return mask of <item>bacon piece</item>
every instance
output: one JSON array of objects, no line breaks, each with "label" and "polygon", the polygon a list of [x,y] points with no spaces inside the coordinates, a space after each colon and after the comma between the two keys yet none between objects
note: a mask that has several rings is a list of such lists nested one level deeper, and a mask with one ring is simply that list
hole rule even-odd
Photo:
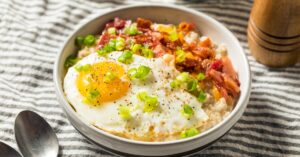
[{"label": "bacon piece", "polygon": [[210,38],[206,37],[206,38],[198,43],[198,46],[203,47],[207,47],[211,48],[213,46],[211,41]]},{"label": "bacon piece", "polygon": [[106,23],[105,28],[106,29],[111,28],[109,27],[114,27],[114,22],[113,21],[111,22]]},{"label": "bacon piece", "polygon": [[222,73],[218,71],[217,71],[214,69],[209,69],[211,70],[207,71],[206,75],[212,78],[213,82],[214,80],[215,82],[218,86],[222,86],[223,84],[223,80]]},{"label": "bacon piece", "polygon": [[120,29],[124,28],[124,27],[126,23],[127,22],[123,19],[121,19],[117,17],[115,18],[114,19],[114,27],[118,29]]},{"label": "bacon piece", "polygon": [[229,105],[233,105],[234,103],[234,99],[229,95],[228,94],[227,90],[225,88],[221,87],[219,87],[219,90],[223,98],[224,96],[225,99],[227,104]]},{"label": "bacon piece", "polygon": [[204,59],[203,61],[202,59],[201,65],[203,70],[209,69],[210,66],[212,62],[210,59]]},{"label": "bacon piece", "polygon": [[107,43],[109,42],[110,38],[110,37],[108,33],[103,33],[105,34],[102,34],[98,43],[98,46],[102,47],[103,46]]},{"label": "bacon piece", "polygon": [[185,22],[181,22],[179,25],[179,29],[178,27],[179,31],[181,31],[186,32],[194,30],[195,26],[194,24],[189,23]]},{"label": "bacon piece", "polygon": [[164,48],[161,44],[158,44],[158,46],[157,44],[153,50],[154,54],[156,58],[159,57],[164,56],[162,55],[166,54],[166,52]]},{"label": "bacon piece", "polygon": [[206,47],[202,47],[198,46],[196,48],[192,50],[193,53],[203,59],[211,59],[215,57],[215,53],[214,52],[211,48]]},{"label": "bacon piece", "polygon": [[211,63],[209,69],[213,69],[219,71],[221,71],[223,66],[223,64],[222,60],[215,60],[215,61]]},{"label": "bacon piece", "polygon": [[143,28],[150,28],[150,27],[152,23],[150,20],[145,19],[141,18],[137,18],[136,23],[137,21],[137,26]]},{"label": "bacon piece", "polygon": [[239,86],[239,82],[238,79],[237,74],[234,69],[230,60],[228,57],[223,57],[222,60],[223,63],[222,72],[226,74],[238,83]]},{"label": "bacon piece", "polygon": [[237,97],[239,95],[240,91],[239,85],[235,82],[232,78],[225,74],[223,74],[224,82],[224,87],[229,91],[230,91],[231,94],[235,97]]}]

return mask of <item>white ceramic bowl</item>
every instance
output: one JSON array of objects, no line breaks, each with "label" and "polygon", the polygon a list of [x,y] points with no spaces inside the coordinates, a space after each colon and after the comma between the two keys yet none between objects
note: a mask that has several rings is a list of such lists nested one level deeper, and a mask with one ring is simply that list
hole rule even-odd
[{"label": "white ceramic bowl", "polygon": [[[185,8],[171,5],[136,5],[118,8],[100,15],[92,19],[78,29],[75,30],[65,42],[56,60],[54,70],[54,79],[57,96],[71,124],[84,136],[101,147],[117,154],[128,156],[180,156],[202,150],[203,149],[210,145],[229,131],[242,115],[247,105],[250,93],[251,79],[249,64],[241,46],[234,35],[220,23],[208,16],[200,12]],[[162,23],[168,23],[177,24],[183,21],[191,22],[195,24],[198,30],[204,35],[211,37],[215,43],[223,43],[227,45],[229,57],[238,73],[241,84],[241,95],[233,111],[223,121],[212,128],[194,137],[185,139],[167,142],[148,142],[134,141],[113,135],[98,129],[91,125],[86,123],[79,118],[74,110],[69,104],[64,94],[62,84],[66,71],[64,68],[64,63],[67,57],[76,51],[74,40],[78,35],[95,34],[100,33],[104,27],[104,24],[115,17],[119,17],[127,19],[135,19],[139,17],[150,19],[155,22]]]}]

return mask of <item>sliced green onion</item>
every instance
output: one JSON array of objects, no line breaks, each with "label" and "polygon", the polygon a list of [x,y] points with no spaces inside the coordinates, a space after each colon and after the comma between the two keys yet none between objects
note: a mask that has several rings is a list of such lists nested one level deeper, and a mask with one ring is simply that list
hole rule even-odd
[{"label": "sliced green onion", "polygon": [[131,48],[132,52],[134,53],[138,53],[142,47],[140,44],[134,44]]},{"label": "sliced green onion", "polygon": [[173,88],[177,88],[179,86],[179,82],[176,80],[174,80],[170,82],[170,87]]},{"label": "sliced green onion", "polygon": [[148,58],[153,58],[154,54],[152,50],[147,47],[143,47],[142,50],[141,54],[145,57]]},{"label": "sliced green onion", "polygon": [[84,45],[89,46],[91,46],[95,44],[96,40],[96,38],[92,35],[87,35],[84,39],[84,43],[83,41]]},{"label": "sliced green onion", "polygon": [[105,48],[105,50],[109,51],[109,52],[117,50],[116,49],[116,39],[111,39],[108,43]]},{"label": "sliced green onion", "polygon": [[196,128],[191,128],[182,132],[181,133],[180,137],[181,135],[181,138],[186,138],[194,136],[200,133],[199,132]]},{"label": "sliced green onion", "polygon": [[76,45],[82,47],[84,43],[84,39],[86,39],[82,36],[77,36],[79,37],[76,37],[75,41]]},{"label": "sliced green onion", "polygon": [[132,118],[130,108],[129,107],[124,105],[120,105],[118,108],[119,113],[120,117],[124,120],[128,120]]},{"label": "sliced green onion", "polygon": [[169,39],[174,42],[174,41],[178,40],[178,35],[176,31],[172,32],[169,34]]},{"label": "sliced green onion", "polygon": [[132,68],[128,70],[127,73],[128,77],[132,79],[135,78],[135,73],[136,75],[137,69],[136,68]]},{"label": "sliced green onion", "polygon": [[119,62],[126,64],[130,64],[132,62],[133,58],[132,56],[133,56],[132,52],[131,52],[127,50],[125,50],[120,56],[118,59]]},{"label": "sliced green onion", "polygon": [[85,72],[89,71],[92,67],[90,64],[86,64],[86,65],[79,66],[75,66],[75,70],[79,72]]},{"label": "sliced green onion", "polygon": [[125,31],[126,34],[130,35],[134,35],[138,34],[138,29],[136,24],[132,24],[132,25],[126,27],[124,31]]},{"label": "sliced green onion", "polygon": [[205,78],[205,74],[204,73],[200,73],[197,75],[197,79],[200,81],[204,80]]},{"label": "sliced green onion", "polygon": [[182,113],[183,115],[189,118],[190,117],[194,114],[194,112],[192,108],[193,107],[188,106],[190,105],[185,104],[184,106],[183,104]]},{"label": "sliced green onion", "polygon": [[143,66],[139,66],[137,70],[137,73],[135,75],[136,78],[143,80],[146,78],[151,71],[151,68],[150,68],[146,66],[141,65]]},{"label": "sliced green onion", "polygon": [[130,78],[140,79],[141,80],[145,80],[147,78],[151,71],[151,68],[141,65],[143,66],[139,66],[136,70],[136,68],[129,69],[128,74]]},{"label": "sliced green onion", "polygon": [[72,55],[68,57],[67,58],[64,65],[65,68],[68,68],[76,64],[79,60],[80,59],[76,58],[77,57]]},{"label": "sliced green onion", "polygon": [[158,107],[158,101],[157,97],[153,96],[148,96],[145,101],[144,107],[143,111],[144,109],[144,112],[150,112],[154,110]]},{"label": "sliced green onion", "polygon": [[104,56],[110,53],[111,52],[116,50],[116,39],[112,39],[105,45],[104,45],[102,49],[95,51],[97,52],[99,56]]},{"label": "sliced green onion", "polygon": [[198,101],[202,103],[205,102],[206,98],[206,96],[205,92],[201,91],[200,90],[198,97],[197,96]]},{"label": "sliced green onion", "polygon": [[179,63],[183,62],[185,59],[185,52],[182,50],[181,49],[177,49],[175,53],[176,53],[176,56],[175,61]]},{"label": "sliced green onion", "polygon": [[137,94],[137,98],[141,101],[144,102],[144,109],[143,107],[144,112],[150,112],[154,110],[158,107],[158,98],[156,96],[152,96],[148,95],[149,94],[145,92],[141,92]]},{"label": "sliced green onion", "polygon": [[115,46],[116,50],[118,50],[119,51],[124,49],[125,47],[125,39],[121,37],[118,37],[116,40],[116,42]]},{"label": "sliced green onion", "polygon": [[116,35],[116,28],[115,27],[111,27],[107,29],[108,34],[112,35]]},{"label": "sliced green onion", "polygon": [[176,78],[176,80],[178,80],[180,82],[184,83],[189,81],[190,80],[190,76],[188,72],[183,72],[179,74]]},{"label": "sliced green onion", "polygon": [[88,97],[92,99],[94,99],[101,94],[100,93],[100,92],[96,90],[90,90],[88,94]]},{"label": "sliced green onion", "polygon": [[197,80],[190,80],[187,84],[187,90],[191,92],[192,92],[197,90],[198,82]]},{"label": "sliced green onion", "polygon": [[117,76],[112,72],[107,72],[104,77],[104,82],[107,83],[113,81],[115,79],[116,79]]},{"label": "sliced green onion", "polygon": [[146,99],[148,95],[147,92],[140,92],[137,94],[137,98],[141,101],[145,101],[145,99]]},{"label": "sliced green onion", "polygon": [[96,51],[99,56],[104,56],[109,53],[103,49],[101,49]]},{"label": "sliced green onion", "polygon": [[87,104],[91,104],[96,97],[100,95],[100,92],[95,89],[89,91],[87,96],[83,99],[83,103]]}]

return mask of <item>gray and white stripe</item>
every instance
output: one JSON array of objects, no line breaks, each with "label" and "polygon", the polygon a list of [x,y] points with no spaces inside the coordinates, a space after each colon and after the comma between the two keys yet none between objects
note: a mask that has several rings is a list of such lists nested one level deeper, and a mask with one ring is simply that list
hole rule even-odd
[{"label": "gray and white stripe", "polygon": [[[28,1],[18,0],[2,1],[0,5],[0,123],[0,140],[16,148],[13,127],[15,117],[21,110],[28,109],[36,111],[46,118],[57,134],[60,142],[60,156],[114,156],[109,153],[100,149],[89,142],[83,137],[71,126],[56,99],[52,77],[52,70],[54,59],[62,43],[71,32],[79,25],[96,14],[121,5],[144,3],[137,0],[105,0],[101,1],[65,0],[32,0]],[[147,3],[170,2],[204,12],[221,22],[237,36],[241,43],[250,62],[253,75],[252,93],[249,104],[244,115],[227,135],[206,150],[194,156],[300,156],[300,65],[280,69],[269,68],[257,63],[248,50],[246,34],[247,21],[252,4],[252,0],[187,0],[183,1],[175,0],[151,0]]]}]

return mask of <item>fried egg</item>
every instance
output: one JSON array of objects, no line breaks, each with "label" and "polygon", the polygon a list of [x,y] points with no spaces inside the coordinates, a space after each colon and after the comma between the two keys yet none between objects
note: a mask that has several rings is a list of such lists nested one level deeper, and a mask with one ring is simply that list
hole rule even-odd
[{"label": "fried egg", "polygon": [[[66,97],[81,119],[94,126],[100,129],[110,133],[132,139],[146,141],[162,141],[170,139],[175,139],[184,130],[191,128],[196,128],[201,127],[208,118],[207,114],[203,111],[201,103],[192,95],[183,89],[172,89],[170,86],[171,81],[179,74],[174,65],[174,56],[168,54],[159,58],[147,58],[133,54],[133,61],[129,64],[124,64],[117,61],[122,53],[117,51],[111,53],[106,56],[100,56],[96,53],[91,54],[81,60],[75,65],[68,69],[67,73],[64,79],[64,89]],[[158,104],[154,110],[149,112],[144,110],[145,104],[137,97],[141,91],[157,98]],[[151,71],[147,78],[142,80],[136,79],[129,79],[128,74],[130,69],[139,67],[144,66],[150,67]],[[193,116],[189,117],[182,114],[182,107],[187,104],[193,109]],[[125,118],[120,115],[120,107],[125,106],[128,110],[129,117]],[[109,81],[105,81],[105,77],[107,73],[114,73],[114,79]],[[88,70],[78,71],[77,67],[84,66],[89,65]],[[88,99],[93,96],[92,100]]]}]

